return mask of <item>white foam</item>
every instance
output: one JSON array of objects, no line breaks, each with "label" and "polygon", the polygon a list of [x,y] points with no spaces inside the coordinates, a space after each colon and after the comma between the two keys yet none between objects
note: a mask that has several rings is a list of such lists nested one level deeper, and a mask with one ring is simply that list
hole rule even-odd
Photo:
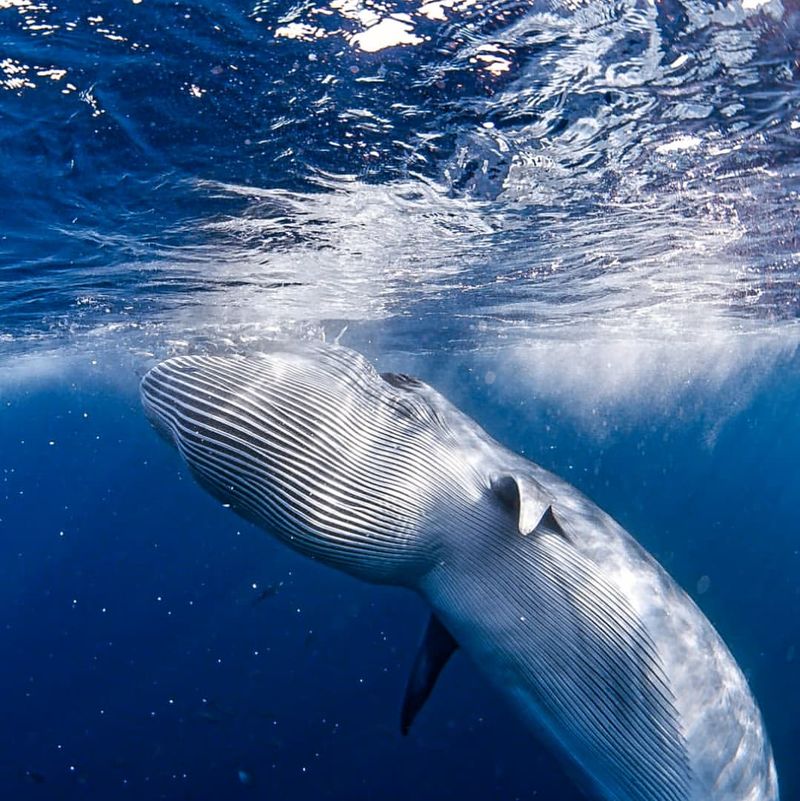
[{"label": "white foam", "polygon": [[[454,257],[473,237],[488,234],[492,226],[478,203],[448,197],[430,185],[411,181],[376,186],[356,181],[339,181],[334,191],[311,193],[261,191],[252,211],[245,216],[213,220],[205,226],[218,245],[204,248],[199,280],[212,280],[220,286],[219,303],[211,295],[201,309],[178,310],[178,330],[193,331],[210,325],[229,331],[237,325],[278,328],[299,322],[315,324],[329,319],[356,322],[383,320],[398,313],[399,296],[410,291],[418,302],[441,291],[450,278],[455,282],[466,263]],[[253,188],[214,185],[214,190],[253,196]],[[192,274],[199,269],[191,260],[184,268]],[[180,272],[183,266],[175,263],[174,270]]]},{"label": "white foam", "polygon": [[656,152],[663,154],[675,152],[694,150],[700,146],[702,141],[699,137],[688,135],[684,135],[676,138],[668,142],[662,144],[656,147]]},{"label": "white foam", "polygon": [[391,47],[403,45],[416,45],[422,43],[423,39],[413,33],[414,28],[409,18],[402,19],[397,15],[392,17],[386,17],[376,24],[355,35],[351,39],[351,44],[366,52],[376,52]]},{"label": "white foam", "polygon": [[61,377],[69,371],[71,360],[64,357],[63,350],[25,353],[0,359],[0,398],[4,391],[14,389],[22,385],[47,381]]}]

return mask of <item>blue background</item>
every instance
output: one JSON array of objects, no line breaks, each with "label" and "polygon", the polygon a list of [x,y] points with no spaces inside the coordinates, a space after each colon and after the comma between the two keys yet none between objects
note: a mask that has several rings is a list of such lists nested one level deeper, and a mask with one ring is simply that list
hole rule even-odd
[{"label": "blue background", "polygon": [[[134,377],[109,380],[101,367],[72,367],[68,378],[6,382],[0,425],[3,480],[0,600],[4,613],[0,670],[5,722],[0,729],[0,785],[13,798],[381,798],[578,798],[553,759],[495,698],[465,658],[454,658],[408,739],[399,736],[398,713],[408,669],[425,621],[423,603],[403,591],[364,585],[291,553],[208,497],[189,477],[175,453],[150,430],[140,410]],[[746,672],[761,705],[773,741],[785,799],[795,797],[800,779],[793,757],[800,733],[800,700],[796,691],[800,602],[797,520],[800,375],[797,362],[781,365],[750,403],[726,421],[710,447],[702,394],[694,398],[688,422],[664,416],[599,439],[546,403],[531,401],[522,408],[476,374],[469,359],[438,364],[431,358],[426,378],[439,383],[499,439],[570,479],[628,527],[691,593],[718,628]],[[702,575],[711,579],[706,593],[696,591]],[[257,596],[272,584],[276,591],[260,603]]]}]

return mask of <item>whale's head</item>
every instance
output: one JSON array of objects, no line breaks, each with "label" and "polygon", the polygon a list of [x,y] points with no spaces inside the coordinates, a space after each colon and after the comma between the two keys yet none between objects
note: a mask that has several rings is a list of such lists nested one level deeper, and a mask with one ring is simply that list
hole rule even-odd
[{"label": "whale's head", "polygon": [[144,409],[158,430],[175,445],[197,479],[215,496],[300,551],[371,581],[411,584],[436,561],[442,535],[460,528],[480,529],[511,517],[504,507],[515,503],[502,481],[493,486],[484,458],[488,436],[424,383],[399,374],[379,374],[364,357],[343,347],[287,344],[253,356],[184,356],[172,358],[151,369],[141,382]]}]

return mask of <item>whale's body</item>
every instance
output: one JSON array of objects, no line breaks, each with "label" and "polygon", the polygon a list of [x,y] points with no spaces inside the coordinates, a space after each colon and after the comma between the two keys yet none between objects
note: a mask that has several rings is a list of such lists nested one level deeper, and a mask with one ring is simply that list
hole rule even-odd
[{"label": "whale's body", "polygon": [[190,356],[173,358],[153,368],[142,381],[143,404],[155,426],[176,445],[197,479],[215,495],[299,551],[369,581],[407,586],[421,594],[433,609],[432,621],[412,673],[403,714],[406,728],[430,691],[453,648],[461,647],[525,721],[558,751],[597,796],[618,801],[778,801],[777,777],[759,710],[735,661],[707,619],[670,577],[615,521],[563,480],[503,447],[429,386],[405,375],[379,374],[360,354],[336,346],[283,344],[256,356]]}]

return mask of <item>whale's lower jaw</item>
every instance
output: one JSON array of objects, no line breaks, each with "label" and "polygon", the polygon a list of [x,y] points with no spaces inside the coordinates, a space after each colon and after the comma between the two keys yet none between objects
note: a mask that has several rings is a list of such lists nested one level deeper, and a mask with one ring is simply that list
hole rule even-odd
[{"label": "whale's lower jaw", "polygon": [[[145,411],[161,435],[176,446],[197,480],[213,495],[296,550],[367,581],[407,585],[433,564],[433,545],[418,521],[445,515],[452,496],[432,497],[431,444],[411,402],[404,399],[396,388],[382,381],[363,358],[343,350],[286,347],[283,351],[249,357],[190,356],[173,358],[152,368],[142,380],[141,395]],[[371,393],[357,392],[366,367],[379,379]]]}]

